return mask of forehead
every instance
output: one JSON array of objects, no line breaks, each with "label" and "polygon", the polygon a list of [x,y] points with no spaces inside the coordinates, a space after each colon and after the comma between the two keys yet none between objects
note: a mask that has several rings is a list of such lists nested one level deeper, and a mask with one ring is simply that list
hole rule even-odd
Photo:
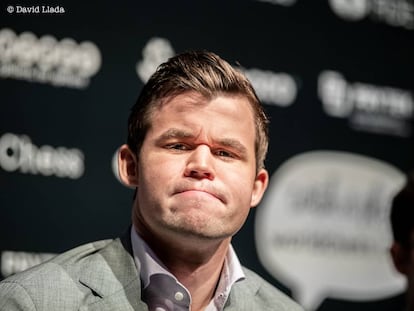
[{"label": "forehead", "polygon": [[187,92],[166,98],[153,109],[151,116],[151,124],[150,129],[159,128],[164,128],[167,124],[174,123],[183,126],[197,127],[197,125],[210,128],[217,128],[217,131],[225,131],[231,133],[241,132],[242,135],[255,136],[255,120],[253,110],[247,97],[237,94],[220,93],[213,97],[206,97],[196,92],[191,92]]}]

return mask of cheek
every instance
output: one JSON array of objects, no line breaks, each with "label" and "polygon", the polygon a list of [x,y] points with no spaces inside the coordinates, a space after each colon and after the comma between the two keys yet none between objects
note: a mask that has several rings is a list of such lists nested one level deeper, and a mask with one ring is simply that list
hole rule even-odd
[{"label": "cheek", "polygon": [[245,222],[251,208],[252,185],[248,182],[244,182],[240,180],[240,176],[239,179],[231,185],[232,198],[231,211],[230,217],[231,221],[237,229],[235,230],[239,230]]},{"label": "cheek", "polygon": [[140,184],[144,187],[142,190],[143,193],[148,196],[153,196],[157,193],[168,191],[170,187],[177,178],[181,174],[182,166],[178,159],[167,159],[158,155],[153,153],[151,156],[142,161],[143,165],[140,165],[140,172],[139,176]]},{"label": "cheek", "polygon": [[229,181],[229,186],[233,197],[235,201],[241,207],[239,208],[249,207],[250,209],[251,196],[252,198],[253,181],[249,178],[243,178],[242,176],[238,175],[230,180]]},{"label": "cheek", "polygon": [[162,176],[160,176],[160,172],[163,172],[158,169],[158,165],[149,158],[148,157],[140,161],[139,170],[139,185],[138,190],[141,195],[141,200],[148,200],[153,195],[154,195],[157,190],[162,184]]},{"label": "cheek", "polygon": [[166,157],[153,152],[142,162],[143,164],[141,168],[140,168],[144,174],[148,178],[163,178],[163,176],[167,176],[169,174],[176,171],[179,164],[178,159]]}]

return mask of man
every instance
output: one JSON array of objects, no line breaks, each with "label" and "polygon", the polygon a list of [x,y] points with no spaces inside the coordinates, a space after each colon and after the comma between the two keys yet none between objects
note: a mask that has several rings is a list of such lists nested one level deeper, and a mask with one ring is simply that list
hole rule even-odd
[{"label": "man", "polygon": [[302,310],[299,306],[256,274],[241,266],[230,243],[233,235],[241,228],[251,208],[259,203],[268,184],[268,174],[263,165],[268,146],[267,119],[252,86],[245,76],[216,55],[209,52],[188,52],[174,57],[160,66],[145,86],[131,112],[128,124],[128,141],[119,150],[119,174],[125,184],[136,188],[133,206],[133,226],[126,236],[112,241],[102,241],[81,246],[63,254],[42,265],[0,283],[0,310],[255,310]]},{"label": "man", "polygon": [[408,176],[406,184],[396,195],[393,200],[391,208],[391,224],[394,240],[391,249],[391,255],[395,266],[398,271],[406,277],[407,281],[406,301],[407,305],[405,310],[410,311],[414,311],[414,173]]}]

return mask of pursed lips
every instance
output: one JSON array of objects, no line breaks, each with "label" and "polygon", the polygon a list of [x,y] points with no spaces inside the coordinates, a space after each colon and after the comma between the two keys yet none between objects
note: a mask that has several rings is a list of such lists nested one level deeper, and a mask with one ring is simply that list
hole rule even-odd
[{"label": "pursed lips", "polygon": [[184,193],[189,192],[198,192],[205,193],[209,195],[214,197],[224,203],[225,201],[223,195],[215,191],[212,191],[208,189],[192,188],[186,188],[176,191],[176,194]]}]

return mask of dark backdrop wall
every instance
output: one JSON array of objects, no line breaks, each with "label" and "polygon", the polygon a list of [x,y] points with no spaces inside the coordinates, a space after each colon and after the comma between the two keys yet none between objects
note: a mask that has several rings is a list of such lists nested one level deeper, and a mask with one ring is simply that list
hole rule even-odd
[{"label": "dark backdrop wall", "polygon": [[[385,261],[390,236],[386,218],[391,196],[402,183],[402,174],[414,167],[413,121],[414,101],[414,3],[410,0],[311,1],[297,0],[246,1],[143,1],[94,2],[80,1],[44,3],[3,2],[0,7],[0,221],[1,277],[5,277],[58,253],[88,241],[118,236],[129,224],[133,191],[123,186],[117,179],[113,160],[118,147],[125,142],[127,115],[145,81],[159,63],[176,53],[191,49],[206,49],[214,51],[233,64],[240,64],[253,83],[271,119],[271,141],[267,164],[273,183],[265,203],[252,211],[245,226],[233,240],[242,262],[313,310],[394,310],[401,301],[402,281],[397,275],[387,276],[390,285],[361,296],[352,291],[352,284],[337,287],[327,282],[318,293],[308,293],[302,282],[289,275],[289,267],[278,266],[278,260],[286,254],[280,243],[266,242],[257,227],[261,225],[257,217],[261,209],[279,211],[275,200],[286,197],[287,192],[274,197],[280,186],[273,181],[293,176],[296,168],[305,172],[288,184],[289,193],[296,193],[289,202],[293,212],[281,223],[275,218],[273,227],[293,223],[300,231],[303,227],[295,221],[302,215],[297,203],[301,193],[309,193],[300,206],[319,211],[309,224],[316,224],[326,216],[328,233],[330,218],[321,209],[353,206],[356,213],[371,209],[359,227],[374,219],[385,240],[376,249]],[[313,252],[345,252],[342,243],[288,242],[282,245],[298,250],[298,261]],[[349,257],[357,252],[364,264],[377,259],[365,255],[374,248],[355,248],[362,233],[352,236],[352,247],[346,250]],[[280,252],[269,258],[260,253],[273,248]],[[330,203],[315,202],[326,194],[329,187]],[[280,170],[288,162],[293,169],[284,175]],[[317,270],[322,284],[326,275],[335,273]],[[306,164],[288,161],[306,155]],[[358,203],[347,201],[362,189]],[[323,164],[309,163],[307,155],[314,156]],[[362,185],[375,183],[376,187],[354,187],[356,180]],[[329,185],[344,185],[335,194]],[[356,220],[344,217],[338,224]],[[314,269],[306,259],[302,265]]]}]

